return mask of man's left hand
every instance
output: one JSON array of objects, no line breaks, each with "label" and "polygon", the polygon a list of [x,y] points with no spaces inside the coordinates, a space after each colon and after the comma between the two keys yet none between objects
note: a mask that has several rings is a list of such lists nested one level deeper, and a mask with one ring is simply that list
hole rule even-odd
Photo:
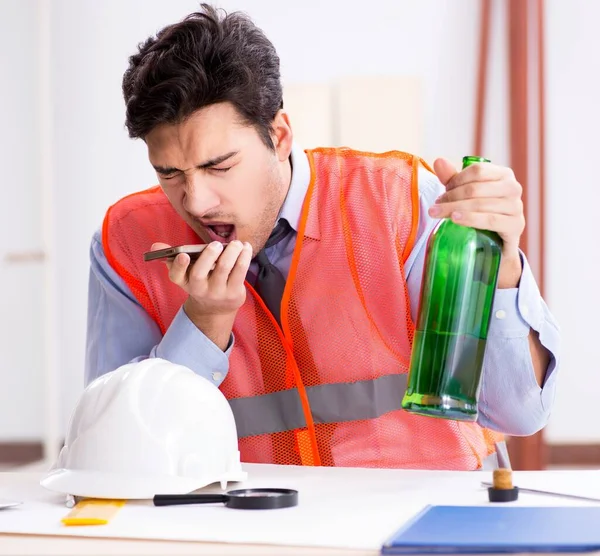
[{"label": "man's left hand", "polygon": [[517,287],[521,276],[522,268],[519,250],[519,241],[525,227],[525,222],[522,198],[522,188],[511,169],[488,163],[475,164],[459,171],[448,160],[441,158],[435,161],[434,169],[441,182],[446,188],[446,192],[440,196],[429,210],[430,216],[437,218],[448,218],[460,225],[497,232],[503,241],[502,259],[498,281],[498,288],[508,288]]}]

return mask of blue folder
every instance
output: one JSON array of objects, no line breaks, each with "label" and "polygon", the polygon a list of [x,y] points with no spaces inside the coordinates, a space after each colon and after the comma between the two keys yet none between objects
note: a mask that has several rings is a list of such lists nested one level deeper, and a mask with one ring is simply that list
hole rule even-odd
[{"label": "blue folder", "polygon": [[535,552],[580,552],[600,550],[600,507],[532,507],[491,505],[487,506],[429,506],[390,537],[381,548],[381,554],[469,554]]}]

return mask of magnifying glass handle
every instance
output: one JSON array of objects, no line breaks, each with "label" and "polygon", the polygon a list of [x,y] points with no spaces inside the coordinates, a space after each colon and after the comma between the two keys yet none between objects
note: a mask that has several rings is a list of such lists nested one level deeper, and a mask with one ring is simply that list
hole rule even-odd
[{"label": "magnifying glass handle", "polygon": [[211,494],[175,494],[171,495],[167,494],[161,494],[153,496],[153,502],[155,506],[181,505],[188,504],[198,504],[221,503],[225,503],[228,499],[227,495]]}]

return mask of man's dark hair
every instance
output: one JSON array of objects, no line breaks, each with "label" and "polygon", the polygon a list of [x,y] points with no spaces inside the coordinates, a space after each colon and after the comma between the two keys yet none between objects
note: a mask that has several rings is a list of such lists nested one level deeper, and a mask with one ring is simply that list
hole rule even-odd
[{"label": "man's dark hair", "polygon": [[166,27],[139,45],[138,52],[129,58],[129,66],[124,75],[122,85],[126,108],[126,126],[131,138],[143,138],[156,126],[164,123],[173,124],[180,123],[201,108],[221,102],[230,102],[238,111],[244,123],[254,126],[267,147],[274,148],[271,138],[272,122],[278,110],[283,107],[279,58],[273,45],[245,14],[238,12],[227,14],[207,4],[201,4],[201,11],[192,13],[180,22]]}]

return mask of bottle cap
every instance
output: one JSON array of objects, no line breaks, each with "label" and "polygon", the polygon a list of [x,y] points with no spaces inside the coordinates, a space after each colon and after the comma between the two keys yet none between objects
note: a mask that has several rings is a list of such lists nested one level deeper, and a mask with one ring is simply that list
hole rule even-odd
[{"label": "bottle cap", "polygon": [[510,489],[496,489],[493,487],[488,487],[488,497],[490,502],[510,502],[518,500],[518,487],[514,487]]}]

